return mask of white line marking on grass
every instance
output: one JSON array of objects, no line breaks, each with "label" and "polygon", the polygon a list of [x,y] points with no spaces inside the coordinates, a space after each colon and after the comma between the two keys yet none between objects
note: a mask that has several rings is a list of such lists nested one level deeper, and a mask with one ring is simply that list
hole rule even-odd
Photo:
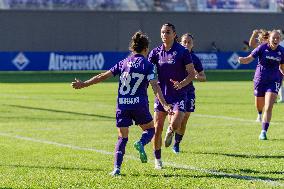
[{"label": "white line marking on grass", "polygon": [[[215,123],[209,122],[207,123],[203,123],[205,124],[199,123],[195,123],[193,124],[192,122],[191,126],[197,127],[208,126],[215,126],[213,127],[221,126],[230,127],[234,126],[238,126],[239,125],[235,123],[237,122],[227,123],[221,123],[217,124]],[[247,123],[242,123],[242,126],[248,125],[249,126],[253,124],[249,123],[245,122]]]},{"label": "white line marking on grass", "polygon": [[[247,176],[243,176],[241,175],[228,173],[216,171],[209,170],[207,169],[199,168],[191,166],[178,164],[171,162],[163,162],[165,166],[166,165],[171,167],[184,169],[188,170],[192,170],[213,175],[221,176],[225,177],[238,179],[242,180],[246,180],[263,182],[270,185],[275,186],[284,186],[284,184],[279,182],[268,179],[262,179],[258,177]],[[81,147],[68,144],[64,144],[56,142],[38,139],[16,135],[12,135],[7,133],[4,133],[0,132],[0,136],[2,136],[12,138],[39,143],[47,144],[62,147],[64,147],[76,150],[91,151],[107,155],[113,155],[113,152],[109,152],[104,150],[97,150],[99,149]],[[137,160],[141,161],[140,160],[140,159],[135,157],[131,155],[125,155],[128,159]]]},{"label": "white line marking on grass", "polygon": [[[244,119],[243,118],[231,117],[226,116],[214,115],[198,114],[193,113],[192,116],[195,117],[202,117],[216,119],[221,119],[228,120],[237,121],[244,122],[259,123],[254,120]],[[269,122],[272,124],[280,124],[282,123],[276,122]]]},{"label": "white line marking on grass", "polygon": [[99,150],[91,148],[86,148],[72,145],[59,143],[51,141],[44,140],[31,138],[29,137],[25,137],[17,135],[13,136],[7,133],[0,133],[1,136],[4,136],[19,139],[34,142],[47,144],[54,145],[62,147],[71,148],[71,149],[80,150],[91,151],[98,152],[98,153],[110,155],[110,154],[114,155],[112,154],[114,153],[106,151],[102,150]]},{"label": "white line marking on grass", "polygon": [[192,166],[176,164],[176,163],[165,162],[164,164],[172,167],[189,170],[193,170],[197,171],[214,175],[223,176],[223,177],[232,178],[243,180],[258,181],[263,182],[270,185],[277,186],[284,186],[284,184],[279,182],[268,179],[262,179],[258,177],[249,176],[245,176],[241,175],[228,173],[216,171],[209,170],[201,168],[192,167]]}]

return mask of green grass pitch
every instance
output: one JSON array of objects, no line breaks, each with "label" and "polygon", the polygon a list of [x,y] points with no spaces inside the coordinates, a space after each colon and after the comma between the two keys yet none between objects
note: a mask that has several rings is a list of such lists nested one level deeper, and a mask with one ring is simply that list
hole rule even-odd
[{"label": "green grass pitch", "polygon": [[[107,174],[113,170],[113,153],[117,135],[115,124],[115,108],[117,89],[117,83],[112,81],[101,83],[82,90],[75,90],[71,88],[70,83],[75,76],[86,80],[93,72],[81,73],[32,73],[0,72],[0,188],[125,188],[225,188],[284,188],[284,104],[275,104],[267,141],[259,141],[258,136],[261,129],[261,124],[255,122],[256,114],[251,77],[252,72],[213,72],[207,72],[209,81],[204,83],[195,83],[197,96],[196,109],[189,120],[185,137],[181,145],[181,152],[178,156],[172,152],[170,148],[162,148],[162,157],[165,164],[165,169],[155,171],[151,144],[145,148],[150,160],[145,164],[141,164],[133,145],[134,141],[140,138],[141,132],[140,128],[136,126],[131,127],[126,153],[122,167],[122,176],[115,178],[111,177]],[[149,89],[150,106],[153,111],[153,92]]]}]

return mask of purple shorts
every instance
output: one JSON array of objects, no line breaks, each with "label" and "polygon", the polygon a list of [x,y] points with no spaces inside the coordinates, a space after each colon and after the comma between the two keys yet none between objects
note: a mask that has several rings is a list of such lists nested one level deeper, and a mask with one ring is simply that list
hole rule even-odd
[{"label": "purple shorts", "polygon": [[257,97],[264,97],[266,92],[272,92],[278,94],[278,92],[281,86],[281,81],[269,82],[260,82],[256,81],[258,82],[254,82],[254,95]]},{"label": "purple shorts", "polygon": [[193,93],[189,93],[191,94],[187,94],[187,101],[185,106],[186,112],[194,112],[195,110],[195,94]]},{"label": "purple shorts", "polygon": [[135,121],[135,125],[140,125],[148,123],[152,121],[153,119],[151,114],[150,113],[148,105],[146,106],[148,107],[142,107],[138,109],[130,110],[123,110],[117,109],[116,112],[116,126],[119,127],[128,127],[132,125],[133,125],[133,121]]},{"label": "purple shorts", "polygon": [[[172,104],[173,106],[173,111],[178,111],[185,112],[186,110],[185,111],[185,106],[187,101],[186,98],[181,98],[177,99],[172,99],[167,101],[168,104]],[[162,105],[157,98],[155,98],[154,109],[155,112],[160,112],[158,111],[166,112],[163,107]]]}]

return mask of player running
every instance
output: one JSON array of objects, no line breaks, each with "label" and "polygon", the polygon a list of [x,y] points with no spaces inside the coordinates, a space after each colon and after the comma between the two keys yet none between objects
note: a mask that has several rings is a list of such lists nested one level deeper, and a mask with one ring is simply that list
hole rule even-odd
[{"label": "player running", "polygon": [[273,30],[270,34],[268,43],[263,44],[254,49],[250,55],[246,57],[239,57],[239,62],[242,64],[247,64],[254,60],[254,59],[258,57],[258,62],[254,77],[254,94],[256,97],[260,97],[264,99],[264,113],[262,123],[262,130],[259,136],[259,140],[267,140],[267,133],[272,115],[272,111],[274,103],[277,97],[278,92],[281,85],[282,79],[284,72],[284,48],[279,45],[280,40],[281,38],[280,34],[277,30]]}]

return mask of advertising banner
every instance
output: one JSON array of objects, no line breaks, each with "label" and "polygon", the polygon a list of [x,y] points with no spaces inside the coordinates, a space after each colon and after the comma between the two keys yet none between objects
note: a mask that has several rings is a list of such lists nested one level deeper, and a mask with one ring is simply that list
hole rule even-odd
[{"label": "advertising banner", "polygon": [[130,53],[128,52],[0,52],[0,71],[53,71],[76,70],[107,70],[111,68],[114,64],[123,59]]},{"label": "advertising banner", "polygon": [[[122,60],[129,55],[129,52],[0,52],[0,71],[47,71],[88,70],[106,70],[110,69],[113,65]],[[199,52],[195,54],[200,58],[200,59],[205,69],[255,69],[256,65],[256,61],[253,62],[247,65],[242,65],[238,63],[238,57],[248,55],[248,53],[242,52],[219,52],[215,53],[207,52]]]}]

